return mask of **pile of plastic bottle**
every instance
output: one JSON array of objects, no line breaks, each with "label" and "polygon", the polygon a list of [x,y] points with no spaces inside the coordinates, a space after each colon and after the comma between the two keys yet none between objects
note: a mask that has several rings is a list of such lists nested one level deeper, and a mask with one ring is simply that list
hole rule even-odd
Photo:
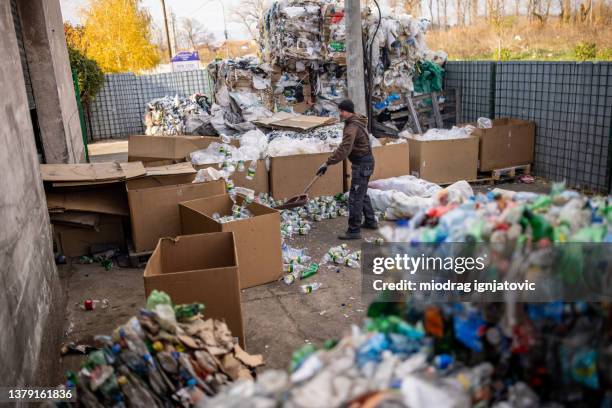
[{"label": "pile of plastic bottle", "polygon": [[260,356],[251,356],[240,348],[224,322],[211,319],[203,320],[204,304],[173,305],[168,295],[162,292],[153,291],[147,302],[147,308],[116,329],[111,336],[98,336],[96,340],[104,344],[102,349],[90,353],[78,373],[68,372],[66,387],[76,390],[79,405],[86,407],[114,406],[118,407],[193,406],[206,400],[218,392],[225,385],[239,378],[252,378],[255,367],[264,363]]},{"label": "pile of plastic bottle", "polygon": [[222,215],[216,212],[212,214],[212,218],[217,222],[221,223],[225,223],[247,219],[252,217],[253,215],[247,208],[252,201],[247,198],[246,197],[240,205],[235,203],[232,206],[231,211],[231,215]]},{"label": "pile of plastic bottle", "polygon": [[284,238],[290,238],[294,235],[306,235],[310,232],[311,226],[309,222],[304,218],[296,211],[285,210],[281,212],[281,233]]},{"label": "pile of plastic bottle", "polygon": [[[609,406],[612,402],[612,309],[609,303],[584,302],[517,303],[512,301],[480,303],[441,303],[427,304],[408,299],[402,303],[372,303],[362,329],[353,326],[351,333],[338,341],[328,341],[319,349],[310,344],[294,353],[290,371],[268,371],[260,374],[256,382],[240,382],[211,400],[209,406],[238,407],[246,399],[255,399],[263,405],[318,406],[471,407],[510,408],[514,407]],[[461,203],[445,204],[443,198],[439,203],[384,231],[387,241],[412,242],[463,242],[532,243],[538,248],[561,242],[612,242],[612,197],[587,197],[555,184],[550,194],[516,193],[499,190],[475,196]]]},{"label": "pile of plastic bottle", "polygon": [[[310,221],[320,221],[324,219],[331,219],[348,215],[346,195],[341,194],[334,196],[323,196],[310,199],[306,206],[290,210],[283,210],[281,213],[281,233],[284,238],[290,238],[296,235],[306,235],[310,232],[312,227]],[[271,207],[282,205],[283,201],[276,201],[270,197],[264,195],[259,201]]]},{"label": "pile of plastic bottle", "polygon": [[409,220],[400,220],[396,226],[387,226],[380,229],[381,234],[388,242],[476,242],[509,243],[528,241],[540,244],[570,242],[612,242],[612,206],[609,197],[587,197],[571,190],[565,190],[563,184],[554,184],[550,194],[543,194],[494,190],[486,194],[478,194],[461,203],[445,203],[442,196],[439,205],[422,209]]},{"label": "pile of plastic bottle", "polygon": [[323,263],[332,263],[336,265],[343,265],[347,266],[351,268],[356,268],[360,266],[359,262],[361,258],[361,251],[354,251],[354,252],[349,249],[347,244],[341,244],[341,245],[330,248],[324,256],[322,260]]}]

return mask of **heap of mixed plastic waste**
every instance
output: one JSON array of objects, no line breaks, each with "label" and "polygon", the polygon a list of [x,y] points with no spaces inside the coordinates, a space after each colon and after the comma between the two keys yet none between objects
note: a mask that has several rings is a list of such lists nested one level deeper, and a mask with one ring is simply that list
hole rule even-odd
[{"label": "heap of mixed plastic waste", "polygon": [[[425,303],[407,299],[402,303],[371,303],[362,330],[355,327],[339,341],[331,340],[318,349],[310,343],[294,353],[289,372],[271,370],[259,374],[257,381],[241,381],[213,398],[208,405],[218,407],[254,406],[286,405],[300,407],[304,406],[482,407],[508,408],[513,407],[607,406],[612,400],[612,309],[609,303],[581,302],[515,303],[511,300],[494,303]],[[445,189],[429,189],[439,199],[396,227],[384,227],[380,230],[390,242],[491,242],[532,241],[539,249],[552,243],[575,242],[595,242],[612,243],[612,197],[587,197],[556,184],[549,195],[498,190],[450,202],[444,199]],[[422,192],[429,188],[421,184]]]},{"label": "heap of mixed plastic waste", "polygon": [[[167,96],[155,99],[147,104],[144,120],[146,129],[145,135],[178,135],[188,133],[192,134],[196,133],[197,129],[193,128],[189,121],[195,118],[209,118],[211,111],[211,105],[206,95],[196,93],[189,97]],[[204,134],[212,134],[210,133],[201,133]]]},{"label": "heap of mixed plastic waste", "polygon": [[160,406],[180,406],[187,407],[202,403],[220,391],[223,386],[240,379],[254,379],[254,368],[264,363],[260,355],[250,355],[240,348],[225,323],[217,320],[203,318],[204,304],[173,305],[168,295],[163,292],[153,291],[147,301],[147,308],[116,329],[111,336],[98,336],[97,340],[105,345],[102,349],[90,353],[79,373],[68,373],[67,388],[75,388],[79,404],[86,407],[117,406],[147,407]]}]

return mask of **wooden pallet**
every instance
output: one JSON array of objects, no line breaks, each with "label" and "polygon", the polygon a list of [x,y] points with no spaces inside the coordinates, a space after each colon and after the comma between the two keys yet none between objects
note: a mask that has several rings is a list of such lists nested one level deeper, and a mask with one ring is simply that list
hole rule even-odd
[{"label": "wooden pallet", "polygon": [[130,265],[133,268],[141,268],[145,266],[153,252],[151,251],[135,252],[132,242],[128,242],[128,253]]},{"label": "wooden pallet", "polygon": [[[531,170],[531,165],[521,165],[500,169],[496,169],[485,172],[479,172],[478,178],[473,180],[465,180],[471,184],[488,184],[492,185],[499,182],[508,181],[514,179],[518,175],[529,175]],[[437,183],[441,186],[447,186],[454,183],[450,182],[444,183]]]},{"label": "wooden pallet", "polygon": [[495,169],[484,173],[489,173],[491,178],[496,182],[510,179],[514,179],[518,175],[527,175],[531,174],[531,164],[522,165],[505,168],[499,169]]},{"label": "wooden pallet", "polygon": [[[482,177],[477,179],[469,180],[465,180],[470,184],[494,184],[494,181],[492,177]],[[442,183],[437,183],[438,185],[443,186],[448,186],[454,183],[455,182],[444,182]]]}]

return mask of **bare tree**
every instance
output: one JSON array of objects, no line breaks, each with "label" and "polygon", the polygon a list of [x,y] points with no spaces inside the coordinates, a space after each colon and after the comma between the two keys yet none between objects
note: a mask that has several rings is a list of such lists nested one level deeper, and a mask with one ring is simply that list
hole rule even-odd
[{"label": "bare tree", "polygon": [[259,22],[262,18],[270,3],[270,0],[241,0],[237,6],[232,11],[233,20],[244,25],[253,39],[259,38],[258,26]]},{"label": "bare tree", "polygon": [[478,7],[479,3],[478,0],[471,0],[469,1],[470,5],[470,23],[473,24],[476,22],[478,15]]},{"label": "bare tree", "polygon": [[[433,0],[427,0],[427,2],[431,18],[432,23],[433,23],[435,19],[434,17],[433,4],[434,4]],[[440,26],[440,22],[438,18],[438,26]]]},{"label": "bare tree", "polygon": [[191,49],[195,49],[199,46],[206,46],[210,47],[215,41],[214,34],[209,31],[203,26],[201,22],[193,18],[188,17],[181,19],[181,32],[183,37]]}]

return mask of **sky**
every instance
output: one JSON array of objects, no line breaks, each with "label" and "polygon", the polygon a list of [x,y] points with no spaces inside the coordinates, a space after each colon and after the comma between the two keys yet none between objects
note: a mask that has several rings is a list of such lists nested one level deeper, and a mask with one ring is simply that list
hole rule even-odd
[{"label": "sky", "polygon": [[[240,0],[165,0],[168,16],[170,19],[170,11],[175,13],[177,20],[177,28],[180,27],[180,19],[183,17],[191,17],[198,20],[210,31],[214,34],[217,41],[222,41],[224,38],[224,29],[222,8],[220,2],[224,3],[227,18],[228,32],[229,39],[244,39],[249,38],[248,32],[240,23],[232,22],[231,10],[239,5]],[[72,23],[78,23],[81,21],[79,10],[87,6],[89,0],[60,0],[63,19]],[[163,27],[163,17],[161,4],[161,0],[141,0],[141,7],[148,9],[157,27]]]}]

